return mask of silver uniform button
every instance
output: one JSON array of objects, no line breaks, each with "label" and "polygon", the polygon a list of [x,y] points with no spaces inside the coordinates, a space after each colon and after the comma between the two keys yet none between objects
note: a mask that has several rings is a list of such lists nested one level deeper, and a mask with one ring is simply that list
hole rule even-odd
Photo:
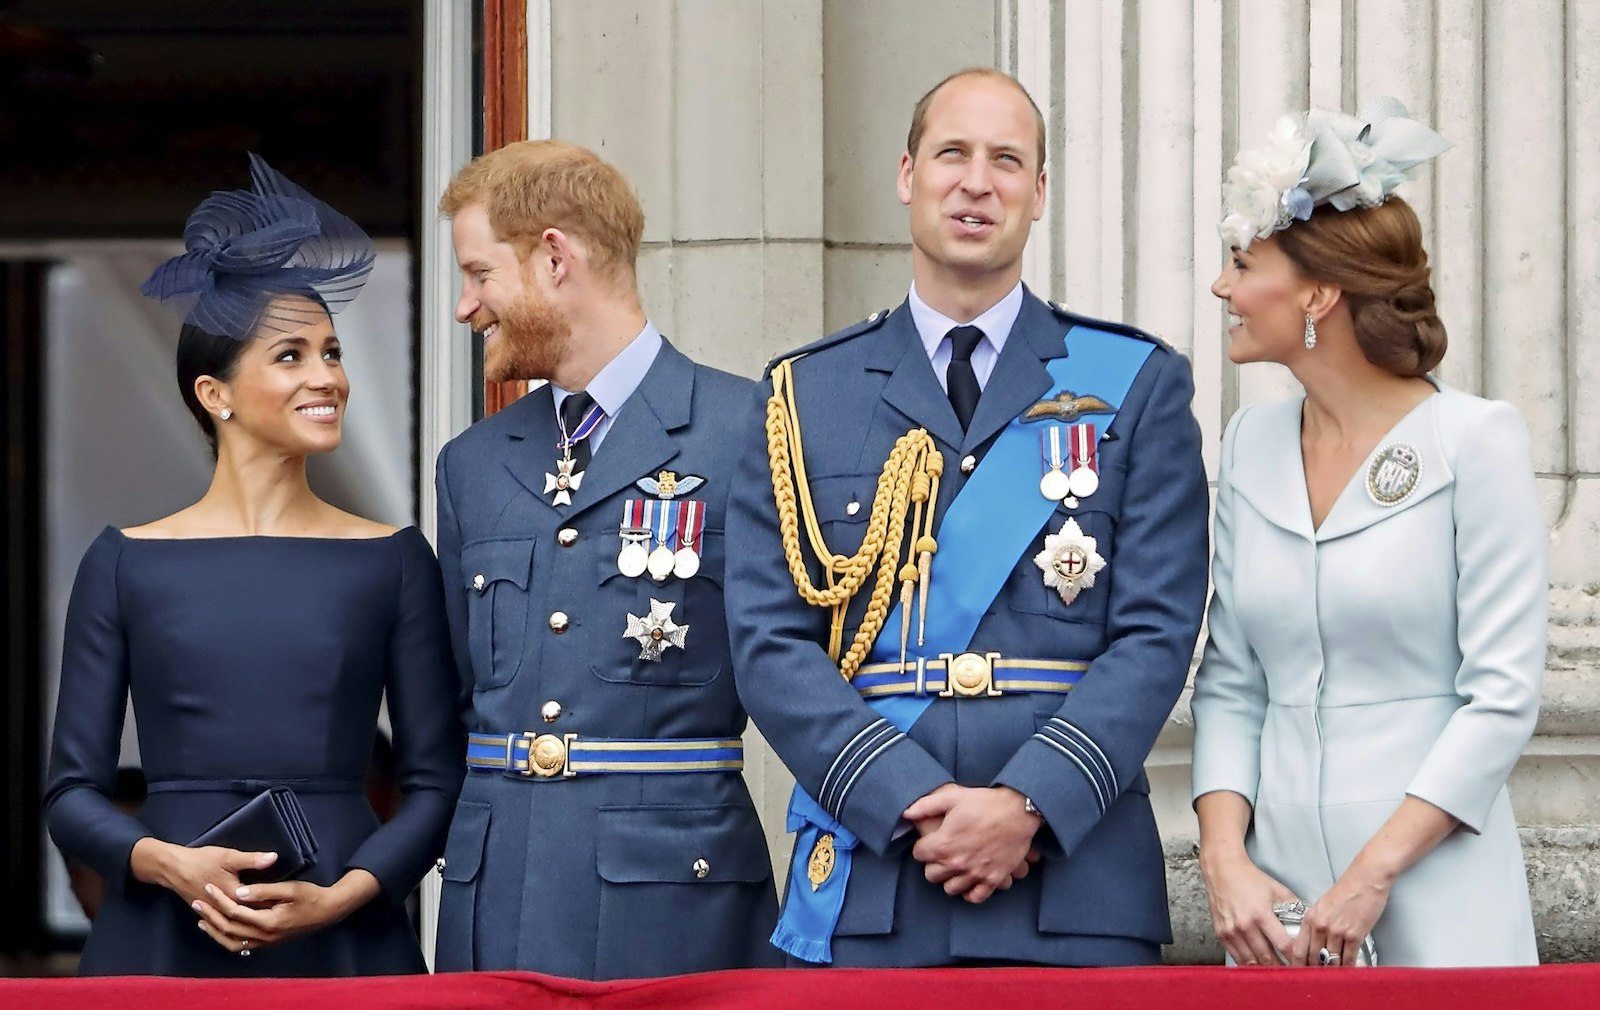
[{"label": "silver uniform button", "polygon": [[969,454],[962,459],[959,465],[963,474],[970,474],[975,470],[977,463],[975,456]]},{"label": "silver uniform button", "polygon": [[703,879],[709,875],[711,867],[708,861],[703,858],[697,858],[692,865],[692,871],[697,879]]},{"label": "silver uniform button", "polygon": [[481,593],[485,590],[486,584],[485,576],[481,573],[473,575],[472,586],[475,591]]},{"label": "silver uniform button", "polygon": [[856,515],[860,511],[861,505],[859,501],[850,501],[847,505],[845,510],[847,515],[852,516]]},{"label": "silver uniform button", "polygon": [[548,623],[551,630],[558,634],[566,632],[569,623],[569,619],[567,614],[560,611],[555,611],[549,616]]},{"label": "silver uniform button", "polygon": [[569,547],[576,543],[579,538],[579,533],[575,528],[567,527],[559,530],[557,534],[557,539],[559,544],[564,547]]},{"label": "silver uniform button", "polygon": [[541,707],[540,714],[544,722],[552,723],[558,720],[562,712],[562,706],[556,701],[552,700],[547,702]]}]

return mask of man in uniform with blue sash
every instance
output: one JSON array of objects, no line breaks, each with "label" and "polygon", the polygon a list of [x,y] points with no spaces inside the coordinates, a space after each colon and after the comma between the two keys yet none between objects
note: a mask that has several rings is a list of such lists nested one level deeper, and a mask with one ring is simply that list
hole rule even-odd
[{"label": "man in uniform with blue sash", "polygon": [[452,440],[438,458],[438,550],[452,639],[470,713],[465,755],[468,773],[446,844],[437,946],[439,970],[526,970],[589,979],[650,976],[774,964],[779,957],[763,940],[777,913],[771,863],[762,828],[742,777],[744,716],[731,675],[723,602],[724,512],[733,477],[729,440],[754,384],[693,362],[665,340],[641,309],[635,278],[644,214],[622,174],[589,150],[548,139],[511,144],[481,157],[455,175],[440,204],[451,221],[463,288],[455,315],[484,334],[486,378],[550,380]]},{"label": "man in uniform with blue sash", "polygon": [[773,362],[763,394],[761,430],[743,455],[729,512],[729,620],[741,700],[798,782],[787,819],[796,839],[783,912],[772,940],[797,963],[872,966],[975,964],[1123,965],[1155,963],[1170,934],[1162,854],[1142,765],[1185,682],[1207,592],[1207,496],[1189,362],[1158,339],[1131,327],[1089,319],[1037,298],[1020,283],[1022,248],[1045,203],[1044,121],[1019,83],[991,69],[956,73],[918,102],[899,172],[898,193],[910,210],[914,283],[904,304]]}]

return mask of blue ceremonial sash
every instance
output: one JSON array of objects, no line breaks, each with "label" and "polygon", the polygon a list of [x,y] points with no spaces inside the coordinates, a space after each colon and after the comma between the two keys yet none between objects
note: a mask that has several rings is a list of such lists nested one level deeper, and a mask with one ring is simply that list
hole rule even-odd
[{"label": "blue ceremonial sash", "polygon": [[[1019,416],[1008,424],[948,508],[938,530],[939,549],[930,576],[924,644],[919,648],[911,635],[906,661],[966,651],[976,627],[1058,504],[1032,489],[1041,475],[1038,424],[1024,424]],[[797,835],[785,904],[770,942],[799,960],[831,964],[831,940],[844,900],[855,837],[797,784],[792,794],[785,827]],[[1049,362],[1052,387],[1041,399],[1049,399],[1065,389],[1120,405],[1154,347],[1151,342],[1077,324],[1064,336],[1069,355]],[[866,703],[902,733],[908,732],[934,698],[910,694],[872,699]],[[871,649],[866,663],[899,662],[900,622],[914,618],[897,605]],[[807,873],[810,856],[819,836],[832,833],[835,858],[832,873],[814,890]],[[1102,430],[1109,429],[1117,414],[1114,410],[1086,416],[1106,417]]]}]

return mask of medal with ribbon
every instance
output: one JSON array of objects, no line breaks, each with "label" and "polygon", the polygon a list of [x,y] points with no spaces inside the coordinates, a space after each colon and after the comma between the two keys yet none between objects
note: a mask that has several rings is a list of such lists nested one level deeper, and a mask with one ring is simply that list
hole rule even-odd
[{"label": "medal with ribbon", "polygon": [[1079,500],[1092,496],[1099,486],[1097,455],[1097,434],[1095,425],[1088,423],[1073,424],[1069,430],[1069,440],[1071,447],[1071,469],[1068,474],[1070,495]]},{"label": "medal with ribbon", "polygon": [[620,545],[617,566],[620,573],[629,578],[637,578],[648,569],[648,550],[646,546],[650,538],[651,530],[646,517],[646,506],[650,503],[644,499],[629,499],[624,502],[623,520],[619,530]]},{"label": "medal with ribbon", "polygon": [[557,443],[557,448],[562,454],[557,463],[557,473],[546,473],[545,493],[553,495],[552,502],[556,505],[571,505],[573,492],[579,489],[584,475],[583,471],[575,469],[576,461],[573,455],[573,448],[591,435],[605,417],[603,409],[597,402],[587,411],[574,431],[568,433],[558,411],[557,420],[561,430],[561,437]]},{"label": "medal with ribbon", "polygon": [[652,532],[651,537],[653,545],[648,557],[647,568],[650,577],[657,583],[663,582],[673,574],[675,566],[675,553],[671,545],[677,534],[677,518],[682,503],[668,500],[647,502],[647,521]]},{"label": "medal with ribbon", "polygon": [[677,525],[677,549],[674,554],[673,575],[681,580],[694,577],[700,569],[702,535],[705,522],[704,503],[696,500],[687,500],[680,503]]}]

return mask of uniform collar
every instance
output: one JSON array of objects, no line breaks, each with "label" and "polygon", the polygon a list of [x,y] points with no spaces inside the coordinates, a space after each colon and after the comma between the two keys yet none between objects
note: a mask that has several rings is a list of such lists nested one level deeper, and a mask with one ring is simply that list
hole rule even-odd
[{"label": "uniform collar", "polygon": [[1020,280],[1004,297],[966,324],[959,323],[928,305],[920,296],[913,281],[909,294],[908,303],[912,318],[927,355],[931,359],[950,330],[961,325],[971,325],[981,329],[997,355],[1001,352],[1021,310],[1024,296],[1024,289]]},{"label": "uniform collar", "polygon": [[[585,390],[609,417],[616,417],[623,405],[639,386],[655,360],[662,345],[662,336],[652,322],[647,320],[641,331],[609,362],[592,379]],[[573,393],[552,383],[551,387],[557,412],[563,401]]]}]

